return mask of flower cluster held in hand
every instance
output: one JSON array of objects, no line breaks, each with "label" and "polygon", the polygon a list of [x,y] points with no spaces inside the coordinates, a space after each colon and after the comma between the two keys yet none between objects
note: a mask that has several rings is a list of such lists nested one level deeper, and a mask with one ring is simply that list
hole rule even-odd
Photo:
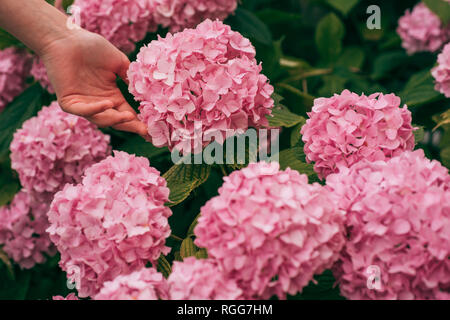
[{"label": "flower cluster held in hand", "polygon": [[72,279],[77,277],[81,279],[78,290],[80,298],[97,294],[104,282],[112,280],[118,276],[140,270],[148,262],[155,262],[161,253],[166,254],[171,250],[165,244],[165,240],[171,233],[168,218],[171,214],[171,210],[163,205],[168,201],[169,190],[164,179],[157,170],[149,166],[148,159],[117,151],[111,156],[87,169],[81,183],[77,185],[67,184],[64,189],[55,195],[48,214],[50,226],[47,230],[61,255],[60,265]]},{"label": "flower cluster held in hand", "polygon": [[[447,169],[435,160],[431,161],[425,158],[423,150],[412,152],[406,152],[387,161],[360,161],[349,169],[344,168],[340,173],[330,175],[327,179],[327,185],[340,201],[339,207],[346,211],[346,222],[348,237],[345,247],[335,268],[335,274],[340,285],[341,294],[350,299],[449,299],[450,274],[450,176]],[[368,275],[367,270],[370,266],[378,266],[381,285],[378,289],[368,289],[367,284]]]},{"label": "flower cluster held in hand", "polygon": [[30,66],[30,56],[26,52],[26,51],[14,48],[7,48],[0,51],[0,113],[5,107],[5,106],[24,90],[26,84],[25,81],[29,74]]},{"label": "flower cluster held in hand", "polygon": [[344,213],[338,210],[331,198],[331,193],[317,183],[309,185],[307,176],[289,168],[280,172],[278,162],[270,163],[260,162],[249,166],[224,178],[225,182],[219,190],[219,196],[211,198],[201,210],[201,215],[194,231],[197,237],[195,244],[208,250],[208,256],[216,261],[227,278],[235,280],[242,291],[245,298],[258,298],[267,299],[274,295],[284,299],[287,294],[295,294],[303,289],[312,279],[313,275],[322,273],[325,269],[330,267],[337,258],[344,244]]},{"label": "flower cluster held in hand", "polygon": [[305,143],[304,150],[307,162],[315,162],[314,168],[321,179],[332,173],[337,172],[340,167],[349,167],[363,159],[372,160],[383,160],[397,155],[406,150],[412,150],[414,146],[414,139],[413,128],[411,124],[411,114],[406,105],[400,108],[400,98],[392,94],[384,95],[380,93],[376,93],[369,96],[362,95],[360,96],[345,89],[340,95],[336,94],[330,98],[319,98],[314,101],[314,105],[305,124],[301,129],[302,139]]},{"label": "flower cluster held in hand", "polygon": [[434,52],[440,49],[444,44],[450,40],[450,24],[444,26],[438,16],[433,13],[424,3],[419,3],[414,7],[412,11],[408,11],[399,19],[397,31],[402,40],[402,46],[410,54],[422,51],[427,51]]},{"label": "flower cluster held in hand", "polygon": [[85,169],[95,163],[105,158],[110,152],[109,137],[98,130],[96,126],[84,118],[63,112],[57,102],[53,102],[49,107],[45,107],[34,117],[24,122],[22,128],[17,131],[10,146],[11,154],[11,165],[19,174],[20,181],[25,190],[32,192],[39,196],[50,196],[61,189],[67,183],[76,183],[80,181]]},{"label": "flower cluster held in hand", "polygon": [[41,263],[45,261],[46,255],[53,255],[56,251],[49,238],[45,230],[48,226],[48,220],[46,215],[48,208],[48,204],[37,201],[34,197],[23,191],[19,191],[14,197],[10,205],[1,207],[0,210],[0,246],[5,253],[22,268],[30,269],[37,263]]},{"label": "flower cluster held in hand", "polygon": [[174,261],[172,272],[168,278],[170,298],[172,300],[235,300],[242,297],[242,290],[238,288],[236,281],[227,275],[223,273],[221,269],[213,259],[198,259],[190,257],[184,259],[183,262]]},{"label": "flower cluster held in hand", "polygon": [[444,94],[448,98],[450,98],[450,42],[444,47],[443,52],[438,55],[438,66],[432,69],[432,74],[436,82],[435,89],[440,92]]},{"label": "flower cluster held in hand", "polygon": [[147,124],[152,141],[155,146],[167,146],[171,149],[184,150],[199,150],[204,143],[193,145],[199,139],[194,139],[197,130],[206,135],[213,132],[220,144],[226,137],[225,130],[230,129],[245,131],[250,125],[256,127],[269,124],[265,116],[271,113],[273,87],[269,85],[267,77],[261,74],[261,66],[255,61],[255,50],[250,41],[219,21],[206,20],[195,29],[187,29],[174,35],[170,34],[142,48],[137,57],[137,61],[131,64],[128,73],[130,83],[129,90],[140,103],[140,119]]},{"label": "flower cluster held in hand", "polygon": [[194,27],[205,19],[215,19],[224,20],[227,16],[235,11],[237,6],[237,0],[151,0],[155,5],[155,20],[164,27],[169,27],[170,32],[176,32],[186,28]]},{"label": "flower cluster held in hand", "polygon": [[108,40],[119,49],[125,53],[129,53],[135,50],[135,43],[143,39],[148,31],[155,31],[157,26],[153,17],[155,3],[151,0],[75,0],[73,5],[77,7],[77,11],[73,14],[80,14],[81,26],[87,30],[101,35]]},{"label": "flower cluster held in hand", "polygon": [[166,300],[168,297],[168,286],[167,281],[162,274],[158,272],[153,268],[144,268],[126,275],[120,275],[113,280],[105,282],[102,289],[100,291],[95,297],[96,300]]}]

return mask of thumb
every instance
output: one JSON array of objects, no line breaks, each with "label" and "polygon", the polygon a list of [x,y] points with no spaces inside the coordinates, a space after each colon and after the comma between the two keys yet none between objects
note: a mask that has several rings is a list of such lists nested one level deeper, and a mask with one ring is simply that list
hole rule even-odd
[{"label": "thumb", "polygon": [[128,69],[130,65],[130,62],[128,58],[124,53],[122,56],[122,62],[120,66],[118,72],[117,70],[117,75],[128,85],[129,83],[127,75]]}]

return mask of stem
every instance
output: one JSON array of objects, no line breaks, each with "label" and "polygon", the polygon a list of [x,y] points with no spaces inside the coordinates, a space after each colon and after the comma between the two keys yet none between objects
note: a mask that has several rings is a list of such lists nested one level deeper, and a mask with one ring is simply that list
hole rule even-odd
[{"label": "stem", "polygon": [[289,91],[294,94],[302,98],[304,98],[306,93],[307,92],[303,92],[296,88],[288,84],[284,83],[279,83],[275,85],[278,86],[284,89]]},{"label": "stem", "polygon": [[225,176],[229,175],[228,174],[224,165],[223,164],[219,164],[219,166],[221,170],[223,175]]},{"label": "stem", "polygon": [[300,73],[287,79],[283,80],[283,83],[300,80],[305,79],[311,77],[324,75],[331,74],[333,71],[333,69],[329,68],[327,69],[317,69],[302,73]]},{"label": "stem", "polygon": [[182,238],[177,236],[173,234],[172,233],[169,237],[177,241],[183,241],[183,239]]}]

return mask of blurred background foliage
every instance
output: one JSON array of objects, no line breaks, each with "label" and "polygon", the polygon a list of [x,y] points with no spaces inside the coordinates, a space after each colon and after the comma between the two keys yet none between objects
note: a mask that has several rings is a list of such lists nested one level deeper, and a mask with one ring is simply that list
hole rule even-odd
[{"label": "blurred background foliage", "polygon": [[[262,62],[263,70],[275,88],[277,114],[270,124],[282,126],[280,161],[282,167],[290,166],[309,175],[312,180],[317,180],[311,165],[304,163],[299,132],[316,97],[328,97],[345,89],[369,95],[375,92],[392,93],[399,95],[412,112],[414,124],[421,128],[416,133],[418,147],[423,148],[428,158],[440,160],[449,168],[450,162],[450,100],[435,91],[430,69],[435,65],[437,54],[425,53],[407,55],[396,32],[398,18],[419,1],[412,0],[393,1],[387,0],[242,0],[235,14],[229,17],[225,22],[251,40],[256,48],[258,62]],[[201,207],[207,200],[216,195],[222,183],[222,177],[238,167],[219,165],[208,167],[201,165],[187,165],[173,166],[167,148],[156,148],[137,136],[109,129],[104,129],[112,138],[112,147],[149,158],[152,165],[162,172],[168,181],[171,194],[173,214],[169,221],[176,237],[168,239],[168,243],[173,249],[169,255],[160,259],[157,268],[166,274],[170,271],[170,262],[191,255],[201,258],[207,254],[192,243],[192,230]],[[64,274],[57,265],[58,256],[51,258],[44,264],[29,270],[21,270],[7,259],[0,249],[0,299],[49,299],[53,295],[64,295],[68,293]],[[13,133],[27,119],[36,114],[39,109],[56,97],[50,95],[37,83],[33,83],[0,114],[0,205],[8,203],[20,187],[16,173],[10,169],[9,156],[9,145]],[[326,271],[293,299],[342,299],[330,271]],[[370,15],[366,12],[369,5],[378,5],[381,10],[381,29],[368,29],[366,23]],[[0,48],[22,45],[16,40],[0,29]],[[129,102],[137,109],[137,104],[129,94],[123,81],[118,80],[118,84]],[[129,57],[133,61],[140,46],[156,38],[156,33],[148,36]],[[439,15],[444,21],[450,19],[450,11],[439,9]],[[442,0],[426,0],[427,4],[440,8]],[[158,30],[159,35],[164,35],[167,30]],[[70,6],[70,1],[64,1],[64,7]]]}]

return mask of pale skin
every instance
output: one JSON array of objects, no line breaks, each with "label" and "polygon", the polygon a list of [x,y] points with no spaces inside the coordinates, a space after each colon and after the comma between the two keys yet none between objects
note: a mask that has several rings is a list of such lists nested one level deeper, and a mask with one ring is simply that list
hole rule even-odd
[{"label": "pale skin", "polygon": [[100,127],[109,127],[138,134],[148,139],[146,126],[138,120],[135,111],[126,101],[116,84],[117,75],[127,82],[126,72],[130,63],[126,55],[101,36],[82,29],[67,28],[67,16],[43,0],[0,0],[0,26],[20,40],[29,48],[39,55],[46,67],[49,78],[55,90],[61,108],[66,112],[84,117]]}]

